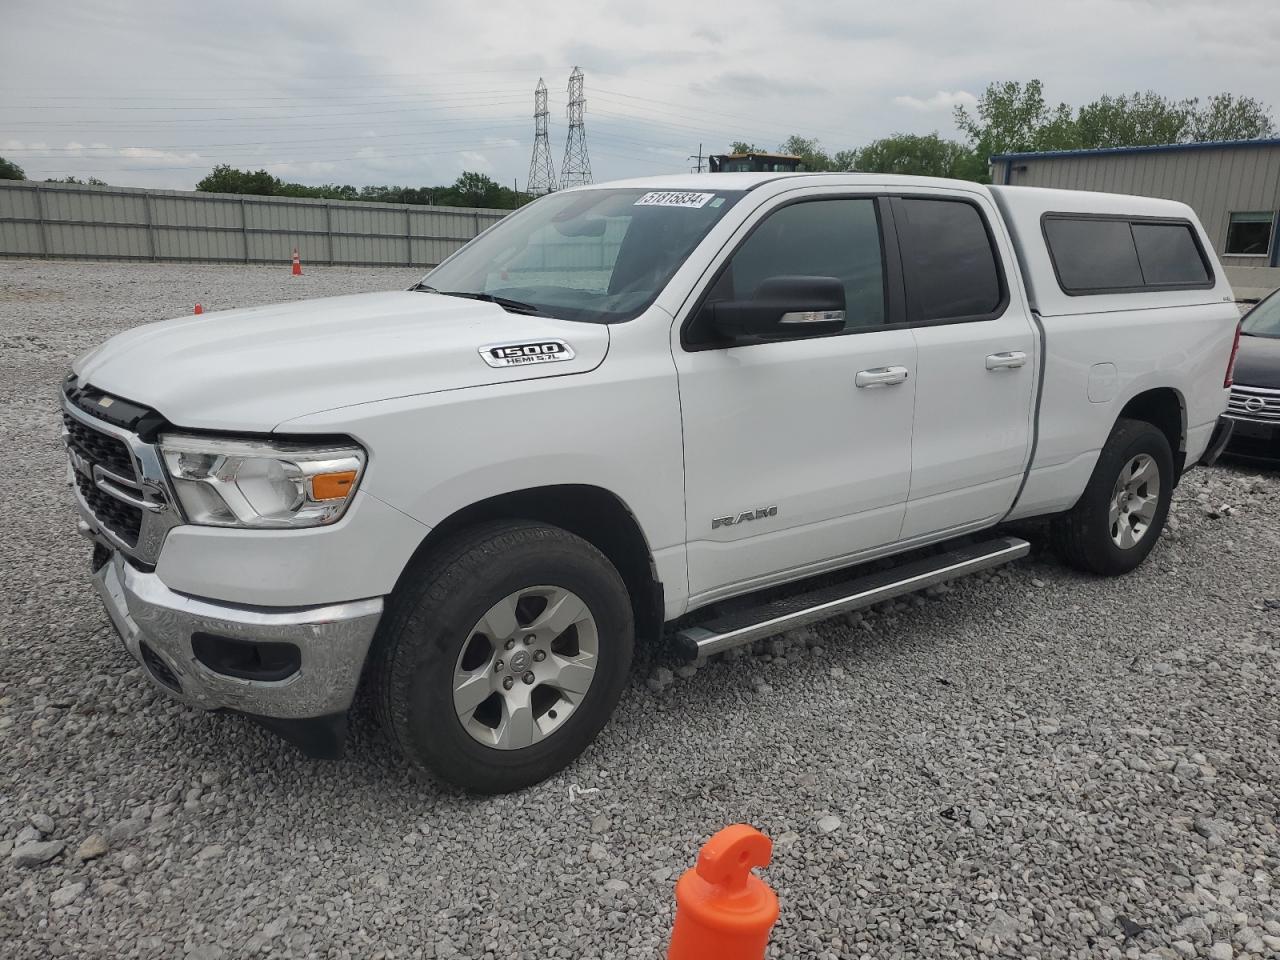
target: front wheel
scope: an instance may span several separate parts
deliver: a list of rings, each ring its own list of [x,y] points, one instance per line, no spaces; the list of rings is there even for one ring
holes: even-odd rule
[[[1163,528],[1171,501],[1174,471],[1172,452],[1164,432],[1144,421],[1120,419],[1103,448],[1084,494],[1069,512],[1054,522],[1054,536],[1059,552],[1072,567],[1100,575],[1111,576],[1127,573],[1137,567],[1153,548]]]
[[[377,696],[384,725],[409,761],[445,780],[478,793],[503,793],[536,783],[569,764],[603,728],[618,701],[628,673],[634,641],[633,615],[625,585],[610,561],[588,542],[562,529],[534,523],[510,522],[485,526],[461,535],[412,569],[395,596],[379,639],[376,667]]]

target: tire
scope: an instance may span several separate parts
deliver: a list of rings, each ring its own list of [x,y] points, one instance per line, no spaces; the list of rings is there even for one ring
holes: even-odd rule
[[[1130,572],[1144,560],[1161,536],[1170,505],[1174,474],[1173,457],[1167,437],[1161,430],[1146,422],[1120,418],[1104,446],[1085,491],[1075,506],[1052,525],[1055,544],[1062,558],[1073,568],[1103,576],[1116,576]],[[1153,467],[1158,476],[1153,478],[1150,471]]]
[[[414,768],[475,793],[505,793],[537,783],[570,764],[600,732],[614,710],[628,676],[634,644],[633,612],[625,584],[609,560],[590,543],[558,527],[514,521],[484,525],[464,532],[413,565],[398,585],[378,636],[374,665],[374,697],[382,725]],[[562,630],[560,622],[579,617]]]

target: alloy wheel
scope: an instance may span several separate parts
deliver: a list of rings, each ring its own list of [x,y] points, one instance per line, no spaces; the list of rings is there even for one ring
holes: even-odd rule
[[[542,585],[517,590],[493,605],[473,628],[457,659],[453,677],[454,709],[465,730],[474,740],[495,749],[516,750],[538,743],[564,724],[583,700],[595,676],[599,650],[599,634],[596,622],[585,602],[574,593],[558,586]]]

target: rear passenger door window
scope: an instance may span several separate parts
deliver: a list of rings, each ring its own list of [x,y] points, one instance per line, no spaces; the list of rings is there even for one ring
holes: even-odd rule
[[[887,314],[885,268],[877,206],[875,198],[837,198],[790,203],[767,215],[734,252],[709,291],[705,302],[752,299],[762,283],[772,278],[791,276],[834,277],[842,281],[845,291],[845,334],[885,326]],[[686,340],[691,346],[714,342],[714,334],[694,324]]]
[[[1000,315],[1007,301],[1003,277],[985,218],[976,205],[961,199],[942,199],[906,197],[893,200],[894,217],[902,255],[910,319],[915,322],[939,322],[988,319]]]

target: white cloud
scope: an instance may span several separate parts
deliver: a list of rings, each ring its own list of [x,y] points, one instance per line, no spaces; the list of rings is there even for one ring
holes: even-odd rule
[[[931,112],[944,111],[949,114],[956,106],[973,107],[977,102],[977,98],[971,93],[961,90],[953,91],[939,90],[933,96],[923,99],[907,95],[893,97],[893,104],[918,112]]]
[[[200,152],[175,152],[147,147],[131,146],[117,150],[117,155],[123,159],[148,163],[187,164],[200,162],[202,158]]]

